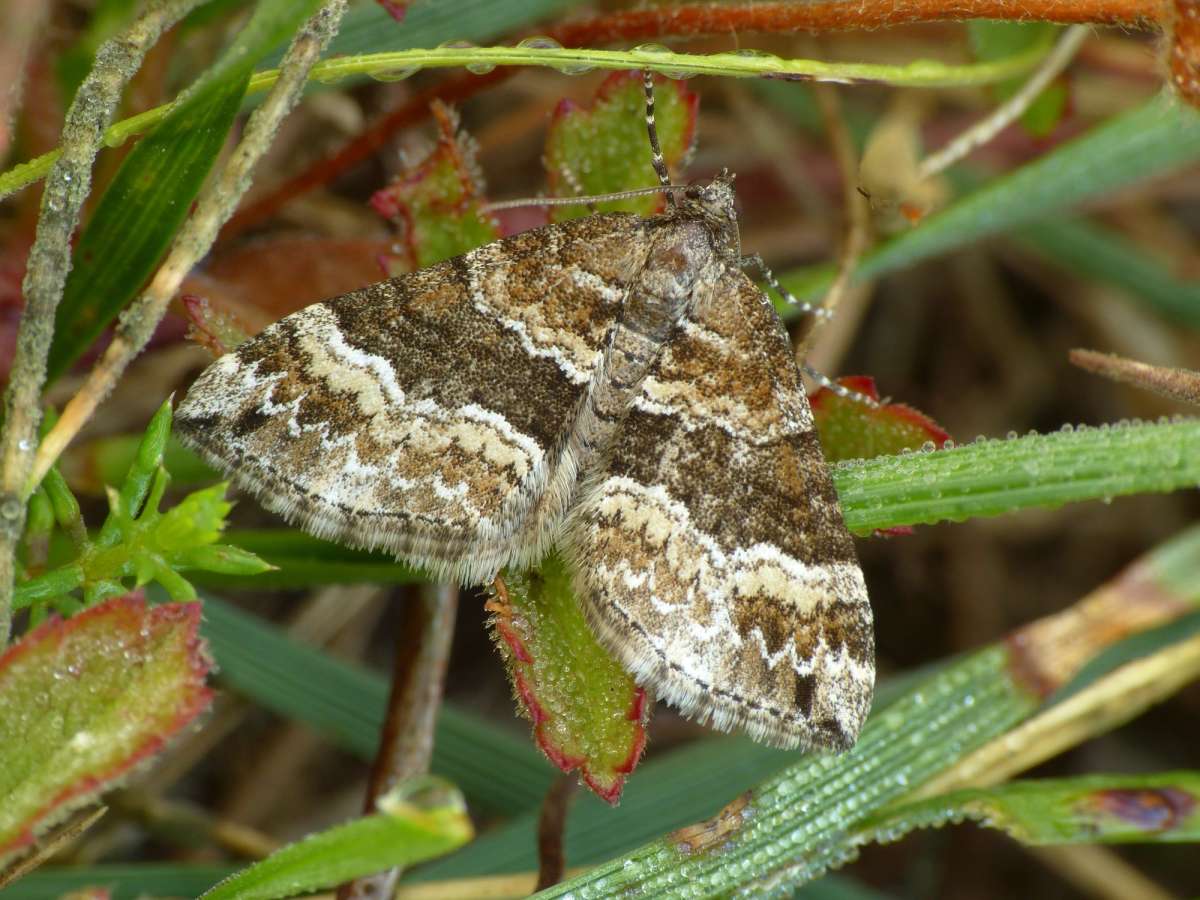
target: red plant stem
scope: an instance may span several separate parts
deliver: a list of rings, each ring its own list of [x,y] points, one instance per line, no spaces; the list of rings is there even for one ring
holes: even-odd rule
[[[563,879],[566,869],[564,840],[567,817],[576,782],[568,775],[562,774],[552,783],[544,799],[539,818],[537,830],[539,869],[535,891],[541,891],[558,883]]]
[[[1168,0],[905,0],[830,0],[800,4],[793,1],[733,5],[689,4],[630,10],[575,20],[549,29],[548,35],[566,46],[583,46],[620,41],[725,34],[811,32],[878,28],[905,24],[985,18],[1016,20],[1041,20],[1069,24],[1092,24],[1131,27],[1161,27],[1174,20],[1184,46],[1196,44],[1188,30],[1187,7],[1195,8],[1196,0],[1173,0],[1179,11],[1172,15]],[[423,91],[403,106],[384,116],[335,154],[320,161],[236,213],[221,230],[220,239],[227,240],[267,220],[288,201],[335,179],[340,173],[374,154],[398,130],[426,119],[431,101],[459,102],[514,75],[517,69],[503,66],[484,76],[468,75],[451,78]],[[1177,40],[1176,60],[1187,58],[1179,52]]]
[[[1090,24],[1135,27],[1161,26],[1168,18],[1167,0],[903,0],[827,0],[823,2],[800,3],[792,1],[718,5],[699,3],[629,10],[577,21],[560,27],[554,36],[567,45],[634,39],[653,36],[671,37],[752,32],[776,33],[798,31],[816,32],[867,29],[939,21],[956,21],[978,18],[1048,21],[1065,24]]]
[[[421,590],[418,598],[407,605],[397,641],[389,699],[379,747],[370,773],[364,806],[365,815],[373,812],[378,798],[404,780],[427,772],[432,754],[434,725],[441,698],[457,606],[458,591],[456,586],[440,585]],[[357,900],[390,897],[400,870],[396,869],[355,880],[338,890],[338,900]]]

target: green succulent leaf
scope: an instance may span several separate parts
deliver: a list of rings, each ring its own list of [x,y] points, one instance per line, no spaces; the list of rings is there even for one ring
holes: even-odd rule
[[[634,769],[644,748],[648,706],[646,694],[598,642],[589,628],[576,601],[569,572],[561,559],[554,555],[543,561],[538,571],[508,576],[506,591],[498,591],[488,605],[492,634],[503,656],[516,699],[531,722],[535,740],[550,761],[565,772],[578,770],[583,781],[595,794],[610,803],[618,801],[626,776]]]
[[[586,108],[566,99],[560,102],[555,112],[544,155],[552,197],[602,194],[658,185],[658,179],[651,164],[644,119],[646,100],[640,72],[615,72],[601,84],[591,105]],[[660,143],[668,168],[679,165],[693,145],[699,97],[682,82],[658,77],[655,81],[655,116]],[[599,211],[623,211],[648,215],[662,208],[663,196],[657,194],[597,204]],[[551,219],[558,222],[591,214],[583,205],[551,207]]]
[[[208,706],[212,694],[203,683],[211,664],[199,635],[200,607],[196,604],[172,604],[149,608],[139,595],[127,594],[64,621],[54,617],[32,631],[0,657],[0,863],[31,844],[36,836],[122,779],[135,766],[152,755]]]

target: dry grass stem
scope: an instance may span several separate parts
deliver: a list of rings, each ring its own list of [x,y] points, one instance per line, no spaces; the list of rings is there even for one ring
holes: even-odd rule
[[[92,164],[124,89],[148,51],[164,31],[196,5],[196,0],[157,0],[123,33],[99,47],[93,67],[78,89],[63,126],[60,155],[46,179],[35,240],[29,252],[22,290],[25,301],[4,403],[4,428],[0,438],[0,647],[6,645],[11,631],[11,600],[15,570],[15,549],[25,524],[25,503],[50,466],[37,467],[34,456],[41,417],[41,399],[56,313],[71,266],[71,239],[90,189]]]
[[[345,0],[331,0],[310,19],[294,40],[281,67],[281,75],[261,106],[250,115],[242,138],[221,171],[197,200],[195,211],[179,233],[167,257],[141,296],[122,314],[110,345],[39,447],[33,473],[33,483],[40,479],[111,391],[123,372],[149,339],[186,274],[209,250],[219,229],[232,214],[245,190],[249,187],[254,166],[269,147],[279,125],[298,100],[306,82],[308,73],[335,32],[345,9]]]

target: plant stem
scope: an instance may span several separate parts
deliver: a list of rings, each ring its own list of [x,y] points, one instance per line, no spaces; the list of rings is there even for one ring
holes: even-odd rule
[[[436,585],[422,589],[418,600],[405,610],[405,620],[398,636],[386,716],[378,750],[371,771],[363,809],[365,815],[375,812],[377,799],[405,780],[428,772],[432,754],[435,723],[443,689],[457,605],[458,588],[452,585]],[[361,900],[390,897],[401,872],[398,867],[358,879],[338,889],[338,900]]]
[[[70,240],[91,185],[91,167],[124,88],[159,35],[196,5],[196,0],[156,0],[123,34],[105,43],[98,51],[94,66],[78,90],[64,122],[61,153],[47,177],[35,239],[29,253],[22,293],[26,299],[4,403],[4,429],[0,439],[0,648],[7,644],[11,629],[11,601],[14,576],[15,550],[24,525],[26,501],[47,469],[30,479],[41,416],[41,397],[55,316],[71,264]]]
[[[983,119],[956,137],[940,150],[924,159],[919,168],[919,176],[923,179],[929,178],[945,170],[993,138],[1002,130],[1022,115],[1044,90],[1068,65],[1091,32],[1087,26],[1077,25],[1067,30],[1031,77],[1008,99]]]
[[[251,114],[242,138],[221,172],[197,201],[195,212],[177,236],[168,255],[142,295],[122,315],[111,343],[78,392],[66,405],[58,422],[45,438],[37,454],[33,472],[34,483],[40,479],[107,396],[122,373],[152,335],[184,277],[209,250],[221,224],[228,219],[250,183],[254,166],[269,146],[279,124],[299,99],[309,72],[327,43],[335,33],[345,8],[345,0],[330,0],[301,29],[285,57],[279,79],[262,105]]]
[[[902,4],[891,0],[815,0],[803,3],[787,0],[783,2],[756,2],[737,4],[692,3],[636,9],[600,15],[573,23],[567,44],[595,43],[652,37],[706,35],[754,32],[775,33],[873,29],[926,22],[955,21],[979,18],[1025,21],[1032,20],[1071,24],[1114,25],[1128,27],[1163,26],[1170,16],[1164,0],[908,0]]]

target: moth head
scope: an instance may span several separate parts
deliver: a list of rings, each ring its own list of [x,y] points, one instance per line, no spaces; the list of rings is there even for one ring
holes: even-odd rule
[[[733,183],[734,175],[725,169],[711,181],[687,186],[684,192],[684,212],[701,217],[712,231],[717,245],[730,251],[736,257],[740,257],[740,238],[738,228]]]

